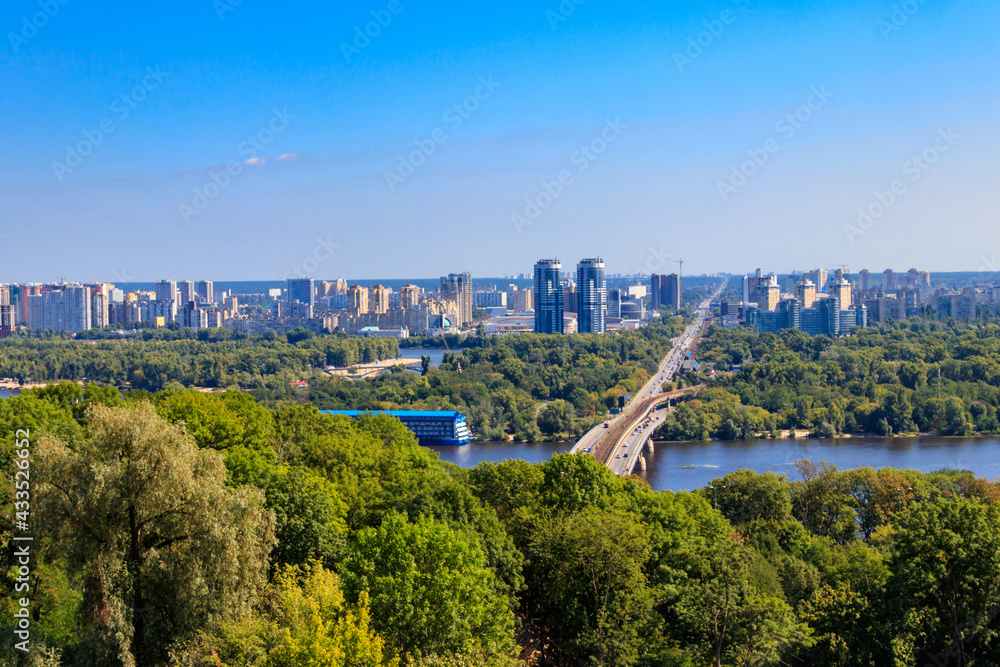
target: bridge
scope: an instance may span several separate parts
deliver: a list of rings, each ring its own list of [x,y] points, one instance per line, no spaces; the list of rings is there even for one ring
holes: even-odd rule
[[[652,450],[652,445],[649,439],[654,430],[665,420],[669,410],[657,410],[661,407],[668,407],[683,396],[698,393],[704,386],[691,387],[667,393],[662,393],[662,385],[671,381],[683,363],[687,353],[706,321],[712,300],[720,296],[726,285],[724,281],[715,293],[699,305],[695,321],[687,328],[661,363],[658,371],[626,407],[621,414],[609,422],[607,427],[602,423],[580,438],[571,451],[578,454],[587,454],[595,457],[615,473],[622,476],[631,474],[636,467],[644,468],[643,449]]]

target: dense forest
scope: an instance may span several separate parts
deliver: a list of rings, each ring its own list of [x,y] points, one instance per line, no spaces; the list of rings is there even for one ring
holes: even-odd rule
[[[0,421],[8,434],[30,429],[30,533],[34,538],[28,590],[32,652],[26,657],[13,647],[14,595],[3,599],[4,664],[259,667],[343,666],[504,667],[528,663],[541,666],[692,667],[707,665],[913,666],[994,665],[1000,663],[1000,487],[964,472],[846,471],[799,461],[799,482],[740,470],[692,493],[655,492],[639,480],[618,478],[587,456],[558,455],[540,466],[514,461],[460,470],[419,446],[399,422],[380,415],[352,421],[303,404],[267,408],[240,391],[214,395],[187,390],[127,394],[105,387],[65,383],[0,401]],[[14,484],[6,474],[2,542],[11,544]],[[13,590],[19,572],[11,545],[6,553],[6,590]],[[0,465],[11,471],[22,455],[5,446]]]
[[[835,341],[823,336],[811,337],[797,330],[763,334],[713,325],[699,346],[698,359],[720,372],[708,390],[673,413],[656,436],[671,440],[694,440],[715,437],[730,439],[752,438],[786,429],[803,429],[822,436],[856,433],[887,435],[922,432],[951,436],[1000,433],[1000,326],[995,324],[930,321],[913,318],[867,328]]]
[[[558,439],[580,435],[617,404],[618,396],[639,391],[684,327],[683,319],[666,317],[642,329],[609,336],[590,334],[570,336],[528,334],[512,337],[468,336],[434,368],[426,358],[422,373],[404,372],[402,365],[379,377],[358,380],[327,375],[322,369],[328,365],[343,367],[399,356],[396,340],[335,335],[315,336],[306,331],[244,339],[228,337],[228,332],[212,330],[149,331],[147,339],[116,341],[79,341],[54,338],[13,337],[0,342],[0,376],[19,379],[88,381],[135,390],[154,391],[195,387],[244,390],[269,407],[310,402],[322,409],[415,409],[460,410],[467,415],[480,438],[502,440],[514,437],[523,440]],[[289,383],[306,380],[309,388],[301,391]]]
[[[411,409],[458,410],[466,414],[481,439],[506,440],[508,436],[527,441],[577,436],[587,431],[617,404],[619,396],[637,392],[647,381],[669,349],[673,338],[683,332],[683,321],[670,318],[641,329],[609,336],[593,334],[569,336],[529,334],[506,337],[475,337],[466,339],[461,353],[446,353],[440,368],[428,368],[424,376],[399,371],[370,380],[315,383],[310,389],[310,401],[322,409]]]
[[[227,330],[204,329],[199,331],[186,330],[153,332],[139,339],[95,341],[15,336],[0,341],[0,376],[18,380],[39,382],[69,380],[96,382],[122,387],[128,383],[130,388],[157,391],[171,384],[187,387],[265,389],[282,392],[287,383],[315,375],[327,365],[347,367],[355,364],[392,358],[398,355],[398,344],[392,339],[337,336],[316,336],[307,330],[281,335],[274,334],[245,338],[233,338]]]

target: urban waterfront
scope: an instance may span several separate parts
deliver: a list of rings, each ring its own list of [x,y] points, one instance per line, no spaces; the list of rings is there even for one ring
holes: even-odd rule
[[[992,480],[1000,477],[1000,437],[946,438],[934,436],[915,437],[726,441],[675,443],[658,443],[653,454],[646,454],[647,470],[639,473],[656,490],[682,491],[705,487],[711,480],[739,469],[750,469],[759,473],[770,472],[788,475],[789,479],[796,480],[795,461],[801,459],[830,463],[843,470],[863,467],[915,469],[925,473],[945,469],[964,469]],[[443,460],[465,467],[472,467],[482,462],[521,459],[533,463],[544,462],[554,454],[569,451],[573,442],[556,443],[477,443],[464,447],[434,447]]]

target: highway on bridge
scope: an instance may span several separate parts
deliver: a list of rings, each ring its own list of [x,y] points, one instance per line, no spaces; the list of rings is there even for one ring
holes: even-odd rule
[[[573,453],[589,453],[609,467],[616,475],[629,475],[637,464],[643,448],[652,433],[666,417],[668,410],[656,410],[656,406],[689,393],[697,392],[701,387],[694,387],[666,394],[662,393],[662,384],[671,382],[685,360],[686,355],[708,316],[712,301],[720,296],[725,287],[725,281],[714,294],[699,305],[695,321],[687,328],[661,363],[659,369],[626,407],[622,414],[609,422],[607,428],[602,423],[583,436],[573,448]]]

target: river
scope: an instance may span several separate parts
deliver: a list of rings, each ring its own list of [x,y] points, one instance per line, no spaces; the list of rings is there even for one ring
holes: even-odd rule
[[[427,348],[400,348],[399,352],[402,359],[421,359],[422,356],[430,356],[432,366],[438,367],[442,364],[443,356],[448,351],[443,348],[425,349]]]
[[[978,476],[994,479],[1000,477],[1000,437],[946,438],[933,436],[914,437],[731,441],[715,441],[700,443],[657,443],[654,455],[647,454],[647,470],[639,473],[654,489],[678,491],[703,487],[713,479],[739,469],[750,469],[760,473],[771,471],[797,480],[794,462],[801,459],[834,464],[840,469],[894,467],[930,472],[946,468],[971,470]],[[475,443],[465,447],[434,447],[443,459],[464,467],[472,467],[481,462],[520,458],[533,463],[545,461],[556,453],[568,451],[573,443]]]

